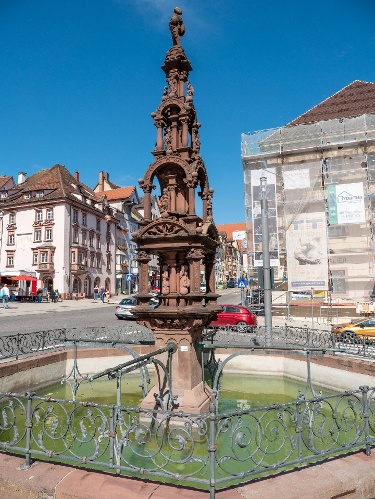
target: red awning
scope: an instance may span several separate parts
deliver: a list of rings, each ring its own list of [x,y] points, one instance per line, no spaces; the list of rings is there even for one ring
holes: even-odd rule
[[[21,281],[21,280],[28,281],[35,281],[39,280],[35,277],[34,277],[23,275],[19,276],[15,276],[9,277],[10,280]]]

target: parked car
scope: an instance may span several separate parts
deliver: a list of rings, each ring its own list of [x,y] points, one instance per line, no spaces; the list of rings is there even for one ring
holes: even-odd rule
[[[337,336],[342,339],[355,340],[362,336],[375,337],[375,318],[368,318],[359,320],[346,324],[333,327],[333,333]]]
[[[202,293],[206,293],[206,285],[205,283],[201,283],[200,286],[200,290]]]
[[[136,317],[132,314],[132,310],[137,304],[137,299],[133,297],[129,297],[121,300],[119,304],[115,307],[115,314],[118,319],[135,319]],[[153,296],[150,300],[150,305],[153,309],[159,305],[159,298]]]
[[[132,309],[137,305],[137,301],[136,299],[132,297],[128,297],[121,300],[115,309],[115,315],[116,315],[118,319],[135,319],[135,317],[131,312]]]
[[[231,279],[229,280],[228,280],[227,284],[227,288],[234,288],[236,287],[236,283],[235,280]]]
[[[252,313],[245,307],[229,304],[220,305],[222,308],[222,312],[217,313],[217,319],[211,321],[208,327],[219,327],[228,326],[235,329],[239,332],[250,332],[253,326],[256,326],[257,322],[256,316]]]

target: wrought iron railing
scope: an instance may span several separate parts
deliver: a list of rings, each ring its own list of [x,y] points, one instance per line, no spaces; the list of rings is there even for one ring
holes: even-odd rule
[[[340,339],[330,331],[322,331],[286,326],[272,328],[273,350],[305,355],[307,361],[306,390],[298,394],[295,401],[266,407],[237,407],[230,411],[222,411],[220,395],[220,380],[226,366],[235,357],[264,349],[265,342],[264,327],[250,328],[243,334],[228,327],[217,330],[206,329],[204,336],[207,349],[214,351],[216,347],[236,348],[222,363],[211,356],[208,361],[212,380],[209,411],[199,416],[176,410],[178,402],[173,394],[173,380],[170,370],[171,362],[166,365],[156,358],[158,350],[141,356],[123,344],[153,344],[151,331],[136,324],[126,327],[70,328],[0,337],[0,359],[7,359],[69,347],[75,352],[72,372],[62,379],[72,387],[72,400],[42,397],[32,393],[0,393],[0,450],[25,454],[25,467],[29,466],[32,459],[44,459],[97,469],[190,485],[208,490],[213,499],[218,488],[235,484],[266,474],[295,467],[305,463],[318,462],[337,455],[362,449],[369,455],[375,443],[375,387],[362,386],[355,390],[324,396],[314,390],[310,370],[310,357],[327,353],[375,357],[375,345],[370,337]],[[160,384],[152,411],[140,406],[128,407],[121,404],[121,377],[136,370],[140,373],[141,400],[147,392],[150,381],[146,363],[152,363],[168,382]],[[95,375],[81,375],[78,365],[77,350],[79,346],[103,346],[122,347],[132,359]],[[98,404],[88,401],[77,401],[76,396],[81,381],[90,382],[104,375],[118,378],[116,404]],[[167,345],[170,357],[176,349]]]
[[[0,360],[10,359],[17,359],[23,356],[29,355],[33,355],[66,348],[66,342],[69,340],[101,340],[109,343],[118,342],[129,344],[154,344],[152,332],[147,328],[137,324],[124,326],[118,327],[113,326],[72,328],[63,328],[27,333],[21,333],[9,335],[0,335]]]
[[[113,405],[108,405],[40,397],[34,394],[0,393],[0,448],[5,451],[25,455],[24,468],[29,467],[33,459],[38,459],[71,464],[87,468],[193,486],[210,491],[210,497],[214,498],[217,489],[246,481],[261,475],[292,468],[307,463],[323,461],[330,457],[362,449],[369,455],[375,442],[375,419],[374,388],[361,387],[357,390],[334,395],[306,398],[302,394],[293,402],[265,407],[254,407],[220,413],[219,387],[215,386],[209,410],[206,414],[198,415],[156,409],[150,410]]]
[[[65,348],[67,340],[83,340],[87,342],[91,340],[100,340],[109,344],[119,342],[126,344],[153,344],[154,340],[152,330],[135,323],[130,325],[120,326],[86,327],[76,328],[62,328],[29,333],[23,333],[0,336],[0,360],[11,359],[17,359],[23,356],[61,349]],[[272,326],[272,345],[277,346],[288,346],[321,348],[344,349],[348,355],[362,356],[368,358],[375,358],[375,337],[367,336],[359,336],[343,338],[334,335],[331,330],[312,329],[308,326],[298,327],[286,324],[281,326]],[[231,326],[225,326],[218,328],[205,328],[203,337],[210,340],[214,345],[219,344],[232,345],[236,348],[246,347],[250,345],[265,347],[265,326],[248,327],[244,332],[240,332]],[[99,346],[95,342],[91,346]]]
[[[375,358],[375,337],[366,335],[347,337],[336,336],[332,331],[328,330],[312,329],[306,326],[302,327],[291,326],[286,324],[282,326],[273,326],[272,331],[272,344],[276,347],[284,346],[329,349],[334,349],[341,350],[346,355],[350,355],[369,358]],[[231,326],[212,329],[207,328],[203,335],[204,339],[215,345],[233,346],[234,348],[249,347],[247,346],[265,347],[265,326],[248,327],[246,332],[241,333],[237,331]]]

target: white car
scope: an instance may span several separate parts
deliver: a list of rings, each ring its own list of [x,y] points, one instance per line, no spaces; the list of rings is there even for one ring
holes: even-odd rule
[[[136,299],[132,297],[128,297],[121,300],[119,304],[116,306],[115,313],[118,319],[135,319],[135,317],[132,313],[131,310],[137,305],[137,301]]]
[[[118,319],[135,319],[136,317],[132,314],[132,310],[137,304],[137,299],[133,297],[129,297],[121,300],[119,304],[116,306],[115,313]],[[152,297],[150,300],[150,306],[155,309],[159,304],[159,297]]]

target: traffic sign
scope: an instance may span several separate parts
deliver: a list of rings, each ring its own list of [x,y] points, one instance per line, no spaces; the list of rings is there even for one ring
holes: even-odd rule
[[[243,279],[238,279],[238,288],[242,288],[240,289],[246,288],[247,284],[247,280],[242,278]]]
[[[131,281],[133,277],[133,275],[131,274],[126,274],[126,281]]]

